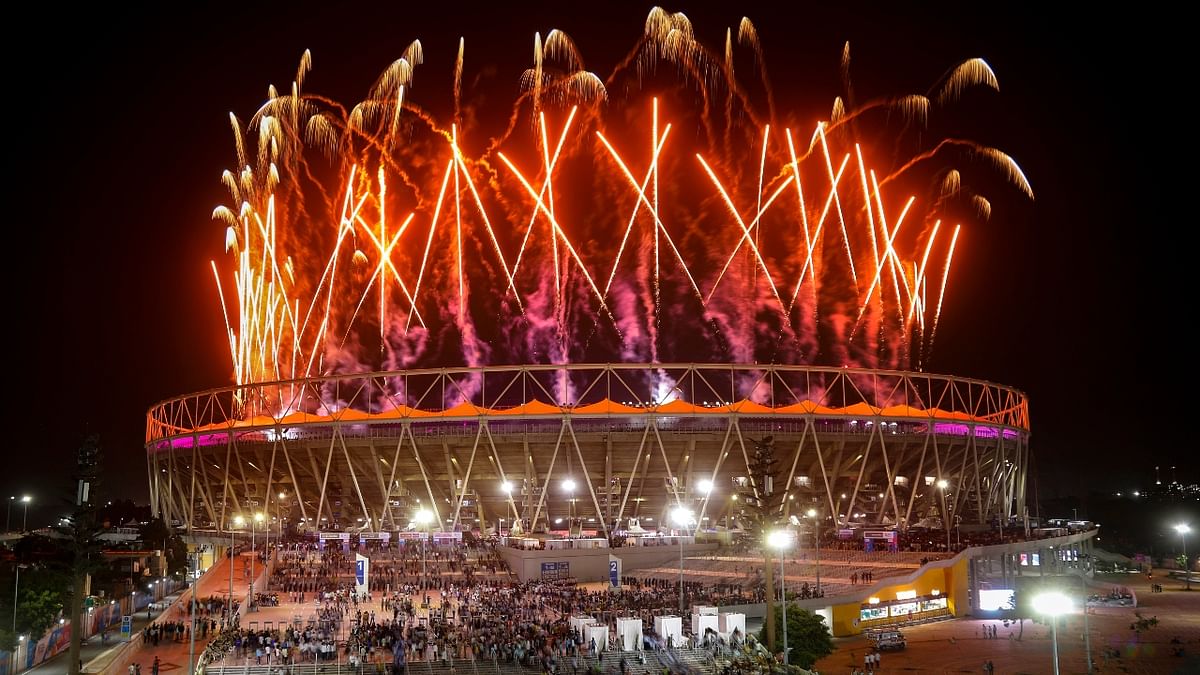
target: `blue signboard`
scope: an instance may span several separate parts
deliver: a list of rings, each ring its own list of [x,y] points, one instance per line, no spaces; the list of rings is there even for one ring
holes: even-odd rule
[[[570,574],[568,562],[543,562],[541,565],[541,578],[545,580],[557,580],[569,578]]]
[[[356,560],[356,579],[357,585],[365,585],[365,571],[366,560],[359,558],[361,559]]]
[[[609,565],[609,578],[611,586],[615,587],[619,587],[619,568],[617,560],[610,560]]]

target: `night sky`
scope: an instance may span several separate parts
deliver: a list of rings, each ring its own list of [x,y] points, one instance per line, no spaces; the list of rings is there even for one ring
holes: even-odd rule
[[[315,56],[307,88],[344,101],[360,100],[379,72],[414,38],[421,38],[426,53],[414,97],[447,100],[458,37],[466,37],[468,71],[489,73],[499,94],[511,98],[530,59],[533,32],[561,28],[574,38],[592,69],[603,75],[636,42],[651,4],[621,3],[590,13],[566,2],[502,10],[450,3],[355,5],[353,10],[317,5],[152,6],[134,11],[103,3],[82,14],[62,12],[24,26],[11,25],[5,42],[8,164],[17,181],[8,191],[9,362],[14,366],[5,408],[11,435],[0,496],[30,492],[38,498],[30,522],[49,520],[72,488],[65,474],[84,435],[102,434],[110,494],[145,500],[144,413],[158,399],[229,383],[228,349],[208,261],[223,254],[223,226],[209,219],[212,208],[226,197],[219,174],[234,162],[227,112],[247,119],[264,99],[268,83],[287,84],[305,47]],[[1009,189],[995,194],[993,218],[961,241],[930,371],[984,378],[1018,387],[1030,394],[1039,489],[1044,496],[1150,485],[1155,464],[1180,465],[1179,479],[1196,480],[1188,404],[1191,337],[1182,327],[1196,306],[1176,290],[1194,216],[1188,216],[1187,132],[1172,100],[1184,94],[1176,77],[1187,60],[1171,31],[1134,16],[1014,14],[1010,3],[901,11],[894,6],[789,9],[745,3],[666,5],[689,15],[702,42],[717,47],[744,13],[756,23],[781,106],[826,111],[834,95],[840,47],[851,41],[857,90],[889,94],[921,91],[964,58],[983,56],[998,74],[1002,91],[971,111],[986,122],[978,139],[1003,149],[1020,162],[1037,195],[1031,204]],[[14,53],[16,37],[35,46]]]

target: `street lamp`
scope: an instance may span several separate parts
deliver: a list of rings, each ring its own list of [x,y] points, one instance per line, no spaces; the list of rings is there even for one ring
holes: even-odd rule
[[[815,591],[819,597],[821,588],[819,558],[819,532],[820,526],[816,518],[818,514],[815,509],[809,508],[806,513],[807,518],[813,519],[814,533],[815,574],[816,578]]]
[[[785,554],[786,549],[790,546],[792,537],[786,530],[776,530],[768,533],[767,544],[780,552],[780,590],[782,609],[783,637],[783,657],[785,668],[788,664],[787,613],[786,584],[786,579],[784,570]]]
[[[946,534],[946,544],[947,552],[951,551],[950,528],[949,517],[946,508],[945,492],[949,485],[948,481],[944,479],[939,479],[936,484],[940,491],[942,510],[942,519],[944,523]]]
[[[251,550],[249,592],[247,602],[248,607],[252,612],[256,606],[254,592],[255,570],[255,560],[257,556],[255,541],[256,524],[263,522],[264,516],[262,512],[257,512],[253,514],[250,526],[252,543]]]
[[[27,567],[27,565],[17,563],[15,566],[14,602],[13,609],[13,632],[15,635],[17,628],[17,614],[19,587],[19,582],[20,570]]]
[[[678,506],[672,511],[671,518],[674,523],[686,532],[686,528],[694,519],[694,514],[692,510],[682,506]],[[679,605],[681,616],[685,610],[684,589],[683,563],[684,549],[684,540],[683,536],[679,536],[680,549],[679,568]]]
[[[1175,526],[1175,530],[1180,534],[1182,542],[1184,563],[1185,589],[1190,591],[1190,568],[1186,546],[1186,536],[1190,531],[1190,526],[1185,523],[1180,523]]]
[[[1059,675],[1059,662],[1057,640],[1057,616],[1070,612],[1072,606],[1070,598],[1060,592],[1052,591],[1039,594],[1033,598],[1033,608],[1037,612],[1051,618],[1054,667],[1054,674]]]
[[[29,495],[25,495],[21,497],[22,504],[24,504],[24,508],[22,524],[22,532],[27,532],[27,523],[28,507],[33,498]]]
[[[190,558],[189,573],[191,577],[189,581],[189,586],[191,591],[190,624],[188,629],[189,635],[189,650],[188,675],[195,675],[195,645],[196,615],[197,603],[196,594],[198,582],[197,576],[199,551],[196,549],[191,552]]]
[[[230,538],[229,561],[230,574],[228,603],[226,608],[228,620],[226,626],[232,626],[233,618],[234,568],[234,554],[235,550],[234,533],[233,529],[230,529]],[[240,528],[245,525],[245,519],[240,515],[234,516],[234,523],[235,527]]]
[[[567,478],[562,481],[562,489],[570,495],[568,501],[569,505],[568,520],[567,537],[570,538],[574,521],[574,499],[573,494],[576,488],[576,484],[573,479]]]
[[[433,520],[434,517],[431,511],[424,509],[419,509],[414,516],[414,521],[420,528],[428,536],[427,530],[428,526]],[[426,545],[425,538],[421,538],[422,546],[422,581],[421,586],[424,590],[427,574]]]

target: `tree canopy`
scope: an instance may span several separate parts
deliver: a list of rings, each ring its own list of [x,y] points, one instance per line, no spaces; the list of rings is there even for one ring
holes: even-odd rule
[[[832,653],[834,648],[829,627],[825,623],[825,618],[789,603],[787,613],[787,621],[786,625],[789,656],[789,664],[809,669],[817,660]],[[776,622],[782,626],[781,608],[776,607]],[[765,628],[758,635],[759,641],[766,641]]]

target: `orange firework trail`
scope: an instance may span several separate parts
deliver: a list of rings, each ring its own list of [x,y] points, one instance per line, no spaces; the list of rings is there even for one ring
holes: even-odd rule
[[[463,93],[465,41],[436,56],[454,61],[453,108],[444,115],[423,107],[413,76],[426,54],[416,40],[381,74],[364,99],[347,107],[308,91],[312,58],[306,51],[290,86],[274,88],[246,126],[231,114],[236,164],[221,177],[230,199],[212,213],[222,225],[229,259],[211,262],[236,383],[385,368],[602,360],[790,362],[920,368],[936,336],[961,227],[948,240],[940,224],[990,217],[993,203],[962,184],[961,163],[981,163],[1031,198],[1033,191],[1017,163],[1002,151],[959,138],[925,138],[930,115],[950,113],[967,88],[1000,89],[993,69],[977,58],[961,62],[924,94],[881,94],[858,106],[850,89],[848,49],[843,55],[843,85],[826,120],[797,126],[810,112],[787,112],[771,90],[759,34],[745,19],[716,52],[699,42],[686,15],[653,9],[641,38],[606,79],[587,70],[571,38],[559,30],[535,34],[532,66],[519,75],[521,95],[495,112]],[[734,63],[754,58],[754,96],[735,79]],[[905,119],[903,144],[886,121],[898,115]],[[792,129],[811,134],[807,147],[796,148]],[[879,148],[915,148],[905,156],[885,156]]]

